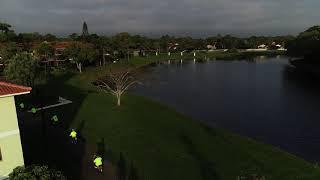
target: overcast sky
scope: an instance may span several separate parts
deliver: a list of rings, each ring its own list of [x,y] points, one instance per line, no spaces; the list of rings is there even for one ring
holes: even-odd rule
[[[82,19],[85,19],[89,27],[89,33],[108,34],[112,34],[118,32],[127,32],[148,35],[158,35],[168,33],[172,35],[206,36],[219,34],[230,34],[239,36],[258,35],[274,35],[295,34],[315,24],[320,24],[320,0],[0,0],[0,20],[12,24],[17,32],[29,32],[52,33],[58,35],[68,35],[73,32],[80,33],[82,26]]]

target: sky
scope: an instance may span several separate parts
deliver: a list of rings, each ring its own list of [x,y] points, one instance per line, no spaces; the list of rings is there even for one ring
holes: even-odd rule
[[[31,32],[50,33],[62,36],[81,32],[83,20],[87,22],[90,33],[94,33],[108,35],[120,32],[129,32],[135,34],[140,34],[150,36],[157,36],[165,34],[180,36],[189,36],[202,37],[220,34],[229,34],[237,36],[266,35],[295,35],[309,27],[320,23],[320,0],[0,0],[0,21],[11,24],[16,32]]]

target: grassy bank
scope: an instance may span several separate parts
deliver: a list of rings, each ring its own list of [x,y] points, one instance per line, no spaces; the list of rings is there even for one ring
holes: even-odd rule
[[[59,109],[57,113],[63,120],[65,125],[79,129],[89,143],[94,144],[103,138],[108,150],[107,157],[115,164],[121,151],[129,164],[133,162],[141,179],[166,180],[188,179],[193,180],[198,179],[233,180],[240,174],[263,174],[267,180],[293,180],[298,179],[309,180],[320,179],[319,169],[315,168],[306,161],[268,145],[258,143],[250,139],[233,134],[224,130],[210,128],[178,113],[174,110],[145,98],[128,94],[124,96],[121,108],[115,106],[115,98],[99,91],[90,83],[102,74],[106,68],[87,68],[83,74],[74,74],[59,76],[42,88],[42,92],[59,95],[73,101],[72,105]],[[129,62],[135,66],[142,66],[160,59],[145,59],[144,63],[136,59]],[[115,68],[122,63],[111,64]]]
[[[181,60],[179,59],[187,60],[191,60],[196,59],[197,61],[201,61],[206,59],[227,60],[239,60],[244,59],[253,58],[257,56],[270,56],[281,55],[285,55],[286,51],[272,51],[250,52],[245,52],[247,51],[239,52],[234,51],[228,52],[227,52],[216,50],[218,51],[208,52],[196,52],[196,56],[195,57],[193,53],[183,53],[182,57],[180,53],[171,53],[170,57],[168,54],[163,53],[157,56],[153,55],[145,57],[133,57],[128,61],[124,60],[126,63],[129,62],[129,64],[136,65],[141,65],[152,62],[167,60]]]
[[[267,145],[257,143],[251,140],[230,133],[222,130],[209,128],[178,113],[173,110],[144,98],[129,95],[124,98],[122,107],[115,107],[115,103],[114,98],[104,94],[93,93],[88,95],[83,102],[72,126],[78,126],[81,121],[85,121],[85,126],[82,132],[91,142],[95,142],[104,137],[105,142],[112,150],[113,154],[123,153],[128,162],[133,162],[136,166],[140,175],[148,179],[158,180],[169,179],[213,179],[230,180],[243,173],[254,174],[263,174],[269,179],[294,179],[298,177],[311,177],[302,179],[318,179],[320,176],[313,175],[317,170],[313,169],[312,165],[298,158]]]

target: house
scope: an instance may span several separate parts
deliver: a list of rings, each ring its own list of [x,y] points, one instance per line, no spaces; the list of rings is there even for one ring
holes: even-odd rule
[[[177,50],[178,46],[179,48],[179,43],[169,43],[168,46],[168,50]]]
[[[207,47],[208,50],[216,50],[217,49],[216,46],[216,42],[214,45],[208,44]]]
[[[258,49],[267,49],[267,45],[263,44],[262,44],[258,46]]]
[[[148,54],[146,53],[150,51],[151,50],[148,50],[145,48],[142,47],[138,49],[134,49],[132,52],[134,57],[141,56],[139,57],[144,57]]]
[[[140,55],[140,50],[134,50],[133,52],[133,56],[136,57]]]
[[[72,42],[68,42],[64,41],[66,42],[58,42],[53,46],[55,51],[54,54],[56,60],[64,60],[63,57],[63,52],[71,43]]]
[[[2,179],[10,174],[15,167],[24,165],[24,161],[23,154],[20,137],[20,133],[19,129],[17,116],[14,96],[31,93],[31,88],[17,85],[0,81],[0,179]]]
[[[61,54],[61,51],[64,51],[68,46],[69,44],[70,46],[71,42],[63,41],[65,42],[56,42],[58,43],[54,44],[54,48],[57,54]]]

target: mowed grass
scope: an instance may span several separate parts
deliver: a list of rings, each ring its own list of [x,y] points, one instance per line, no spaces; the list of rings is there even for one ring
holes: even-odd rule
[[[74,101],[72,106],[62,109],[59,114],[62,118],[67,117],[71,120],[71,127],[78,127],[82,126],[81,131],[88,143],[94,145],[103,138],[107,148],[106,158],[115,164],[120,153],[123,153],[128,165],[132,162],[136,168],[141,179],[160,180],[210,180],[235,180],[237,175],[246,174],[263,174],[267,180],[315,180],[320,179],[320,173],[318,168],[314,168],[312,164],[271,146],[259,143],[247,138],[239,136],[225,130],[211,128],[207,126],[178,113],[174,110],[158,103],[142,97],[127,94],[123,97],[121,106],[117,108],[115,97],[102,92],[91,84],[97,77],[102,75],[106,68],[98,68],[87,68],[83,74],[77,74],[68,78],[62,78],[48,84],[45,92],[63,96]],[[141,66],[147,63],[134,63],[135,66]],[[117,67],[120,63],[111,66]]]
[[[74,122],[75,127],[80,121],[85,121],[85,125],[82,133],[87,137],[90,142],[96,142],[102,138],[114,154],[123,153],[128,162],[133,162],[137,168],[140,175],[148,179],[160,180],[167,179],[188,179],[192,180],[199,179],[235,179],[237,175],[244,173],[256,174],[263,174],[269,179],[299,179],[296,177],[309,176],[302,179],[314,179],[317,169],[312,168],[312,165],[294,156],[267,145],[257,143],[249,139],[232,134],[223,130],[213,129],[190,119],[180,114],[169,108],[141,97],[129,95],[123,99],[123,104],[120,108],[115,106],[115,99],[111,96],[99,93],[93,93],[88,95],[81,106]]]

